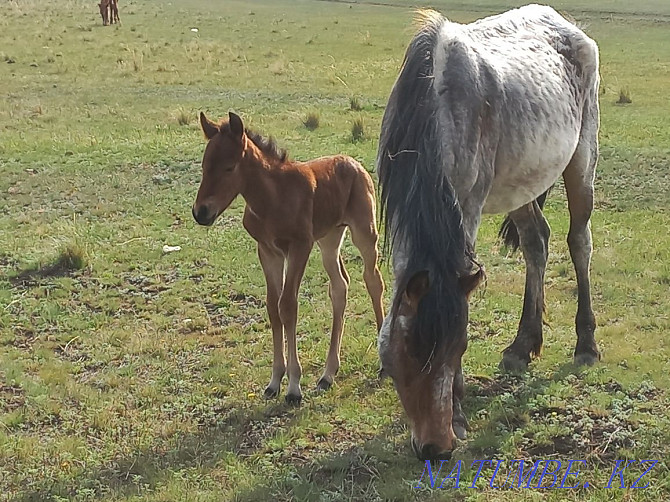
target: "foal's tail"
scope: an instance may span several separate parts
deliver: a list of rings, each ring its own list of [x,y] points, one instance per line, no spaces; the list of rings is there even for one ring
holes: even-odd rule
[[[519,249],[520,243],[518,231],[514,223],[511,219],[509,215],[507,215],[502,223],[497,236],[502,240],[505,247],[509,248],[513,252]],[[550,188],[540,195],[536,200],[540,209],[543,209],[546,198],[552,189]]]

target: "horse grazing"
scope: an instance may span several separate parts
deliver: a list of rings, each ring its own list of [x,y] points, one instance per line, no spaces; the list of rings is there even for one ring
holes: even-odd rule
[[[201,112],[200,120],[203,131],[208,140],[202,163],[202,179],[192,213],[198,224],[210,226],[240,193],[246,202],[243,223],[245,229],[258,242],[258,254],[266,280],[267,292],[266,304],[273,333],[274,356],[271,381],[265,390],[265,398],[278,395],[281,381],[288,368],[288,386],[286,402],[299,405],[302,396],[300,387],[301,369],[296,346],[297,299],[299,287],[312,248],[316,242],[321,250],[322,262],[330,281],[329,290],[333,312],[331,339],[324,372],[317,384],[319,390],[329,389],[340,366],[340,342],[343,330],[349,278],[340,255],[340,248],[348,226],[354,245],[360,250],[364,264],[364,280],[372,301],[378,330],[384,318],[382,299],[384,285],[377,264],[378,253],[377,248],[378,235],[375,218],[376,206],[373,182],[364,168],[354,159],[344,156],[325,157],[307,162],[291,161],[275,143],[245,128],[240,117],[231,112],[228,120],[215,125]],[[284,334],[287,338],[288,367],[284,357]]]
[[[104,26],[111,24],[120,22],[118,12],[118,4],[117,0],[102,0],[98,5],[103,22]]]
[[[542,345],[543,286],[550,230],[541,210],[547,192],[562,174],[567,194],[570,217],[568,242],[578,284],[577,341],[573,360],[578,364],[591,364],[601,358],[593,335],[596,324],[591,304],[589,271],[592,244],[589,221],[593,206],[593,186],[598,153],[599,105],[598,49],[595,42],[549,7],[531,5],[464,25],[452,23],[433,10],[421,13],[420,28],[410,43],[384,113],[378,155],[383,217],[395,275],[393,302],[378,337],[383,372],[391,376],[411,425],[413,449],[420,459],[449,459],[454,437],[465,438],[467,423],[460,404],[464,394],[461,360],[467,345],[468,297],[485,275],[473,252],[482,213],[509,213],[502,232],[508,244],[517,236],[526,264],[526,281],[522,315],[515,340],[504,351],[501,366],[505,369],[524,369]]]

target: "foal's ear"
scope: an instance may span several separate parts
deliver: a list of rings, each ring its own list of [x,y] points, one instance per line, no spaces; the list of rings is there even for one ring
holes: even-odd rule
[[[217,125],[213,122],[208,119],[203,112],[200,112],[200,121],[203,132],[205,136],[209,141],[214,135],[218,133],[219,129]]]
[[[405,289],[404,296],[405,301],[415,312],[418,308],[419,303],[426,294],[430,287],[430,280],[429,273],[426,269],[422,271],[418,272],[411,277]]]
[[[243,135],[244,131],[244,126],[242,120],[238,115],[233,112],[229,112],[229,123],[231,132],[234,137],[241,139]]]
[[[474,289],[485,279],[486,275],[484,267],[480,266],[479,270],[473,274],[469,274],[459,277],[459,284],[462,290],[466,295],[469,298]]]

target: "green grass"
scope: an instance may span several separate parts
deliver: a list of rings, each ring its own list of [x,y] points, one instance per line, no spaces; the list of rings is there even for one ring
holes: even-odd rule
[[[670,451],[669,387],[670,185],[670,106],[667,99],[670,8],[665,0],[560,2],[600,44],[602,71],[602,147],[594,218],[593,294],[603,361],[590,370],[571,367],[576,288],[565,239],[568,222],[563,188],[554,190],[546,208],[553,233],[547,277],[547,323],[544,353],[525,376],[501,376],[496,369],[500,354],[516,332],[523,290],[523,260],[501,250],[495,236],[501,217],[485,218],[478,243],[479,258],[487,267],[488,285],[472,297],[470,343],[464,361],[467,387],[466,410],[473,431],[454,456],[469,463],[478,458],[586,459],[583,478],[597,488],[566,490],[414,489],[423,468],[412,456],[402,409],[389,382],[378,383],[374,320],[362,280],[361,261],[348,239],[342,252],[352,278],[340,371],[334,388],[324,395],[313,392],[327,352],[330,311],[326,278],[315,250],[303,283],[298,327],[305,404],[298,410],[261,397],[271,371],[271,340],[264,304],[264,283],[253,243],[241,226],[242,201],[238,200],[211,230],[196,227],[189,212],[199,183],[203,139],[196,117],[201,109],[214,119],[235,109],[251,127],[275,137],[297,160],[344,152],[373,168],[382,111],[412,32],[410,7],[398,0],[399,7],[310,1],[127,1],[119,5],[122,24],[103,28],[95,3],[65,0],[59,6],[27,0],[7,3],[0,18],[0,222],[0,499],[31,500],[478,500],[665,500],[670,492],[667,456]],[[616,458],[660,458],[645,490],[603,490]],[[500,0],[431,3],[454,20],[469,21],[514,4]],[[302,123],[308,110],[319,110],[319,128],[309,132]],[[368,135],[352,143],[352,122],[362,120]],[[629,91],[633,103],[617,106],[621,88]],[[164,244],[181,246],[181,251],[162,254]],[[352,111],[352,95],[365,107]]]

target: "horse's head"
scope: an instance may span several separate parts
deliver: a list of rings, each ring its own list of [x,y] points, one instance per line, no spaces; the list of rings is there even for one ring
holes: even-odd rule
[[[432,284],[431,279],[436,283],[440,280],[426,270],[412,274],[409,280],[399,281],[394,296],[392,307],[384,322],[379,334],[379,352],[383,376],[390,376],[409,419],[412,449],[421,460],[449,459],[454,448],[454,431],[452,425],[454,409],[454,382],[460,372],[461,358],[467,345],[468,296],[485,274],[482,269],[476,273],[462,277],[452,285],[451,322],[445,323],[437,310],[441,304],[438,297],[446,291],[442,284]],[[444,326],[448,326],[449,333],[435,335]]]
[[[203,113],[199,114],[202,129],[208,141],[202,161],[202,179],[192,211],[194,218],[199,224],[208,226],[214,223],[216,219],[232,202],[239,193],[242,187],[242,179],[239,165],[243,157],[247,140],[243,123],[239,116],[230,111],[229,120],[218,124],[212,123]]]

